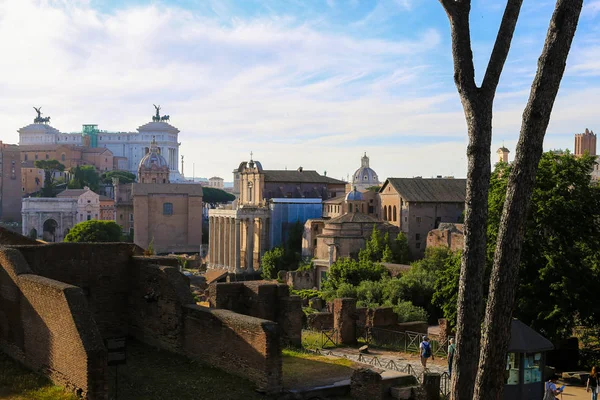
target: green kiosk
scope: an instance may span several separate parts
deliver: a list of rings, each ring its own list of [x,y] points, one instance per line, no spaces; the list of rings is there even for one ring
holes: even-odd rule
[[[546,352],[554,348],[553,344],[547,339],[528,326],[517,319],[513,319],[511,330],[511,338],[508,351],[505,375],[504,400],[539,400],[543,398],[544,390],[544,372]]]

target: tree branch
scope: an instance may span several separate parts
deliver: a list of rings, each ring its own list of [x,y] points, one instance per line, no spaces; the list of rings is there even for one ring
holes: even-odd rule
[[[504,381],[504,373],[511,329],[513,307],[518,278],[518,273],[526,220],[539,162],[543,151],[543,142],[552,110],[566,66],[566,62],[577,26],[584,0],[557,0],[556,7],[550,22],[543,51],[538,62],[538,69],[532,87],[529,100],[523,115],[521,131],[513,167],[508,179],[507,192],[499,228],[485,319],[483,327],[483,343],[473,400],[494,400],[501,398]]]
[[[494,46],[481,87],[484,92],[489,95],[494,95],[508,54],[523,0],[508,0]]]

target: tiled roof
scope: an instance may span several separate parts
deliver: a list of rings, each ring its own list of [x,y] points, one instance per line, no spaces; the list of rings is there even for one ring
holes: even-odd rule
[[[63,191],[59,193],[58,193],[56,197],[66,197],[73,198],[81,196],[83,194],[89,190],[83,189],[67,189]]]
[[[301,171],[293,170],[262,170],[265,177],[265,182],[278,182],[301,183],[315,183],[338,184],[345,184],[345,182],[336,179],[321,175],[317,172],[313,170],[305,170]]]
[[[466,179],[429,178],[388,178],[388,183],[392,185],[405,201],[424,202],[464,202],[466,194]]]
[[[326,222],[327,224],[336,223],[345,223],[349,222],[354,223],[380,223],[381,221],[369,215],[361,213],[348,213],[332,219]]]

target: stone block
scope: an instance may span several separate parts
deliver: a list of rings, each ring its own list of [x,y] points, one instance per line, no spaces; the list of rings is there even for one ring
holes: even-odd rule
[[[413,392],[413,388],[411,387],[392,387],[390,390],[390,394],[392,398],[400,400],[409,400],[412,398]]]
[[[352,298],[339,298],[334,300],[334,328],[337,332],[340,344],[350,345],[356,343],[356,299]]]
[[[361,368],[356,370],[355,370],[351,377],[350,381],[351,398],[358,400],[380,400],[384,398],[384,394],[382,390],[382,376],[378,373],[368,368]]]

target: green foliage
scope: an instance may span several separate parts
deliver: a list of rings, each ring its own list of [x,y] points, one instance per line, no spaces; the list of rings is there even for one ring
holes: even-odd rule
[[[53,189],[56,183],[54,175],[58,172],[62,172],[65,170],[65,166],[56,160],[36,160],[34,164],[36,168],[43,169],[45,178],[44,182],[44,186],[42,189],[42,197],[56,197]]]
[[[203,203],[209,204],[213,207],[220,203],[227,203],[235,200],[235,196],[232,194],[220,189],[216,188],[207,187],[203,187]]]
[[[341,284],[346,283],[357,287],[362,281],[377,281],[379,280],[388,273],[385,267],[377,263],[370,261],[359,261],[348,258],[343,258],[338,260],[329,268],[328,279],[324,284],[324,288],[330,290],[336,290]]]
[[[96,192],[99,190],[100,182],[100,176],[96,170],[95,166],[87,165],[83,165],[85,166],[75,167],[71,169],[72,178],[68,185],[69,189],[82,189],[87,186],[93,191]]]
[[[394,240],[390,240],[389,233],[382,234],[374,224],[370,238],[366,242],[365,248],[360,250],[358,258],[362,262],[372,261],[373,262],[380,262],[404,264],[408,263],[409,259],[409,250],[407,238],[404,233],[400,232]]]
[[[276,279],[278,271],[285,269],[284,258],[284,249],[281,247],[277,247],[265,252],[261,260],[262,274],[263,278],[268,279]]]
[[[314,267],[312,261],[306,262],[302,262],[301,260],[300,264],[296,270],[297,271],[309,271],[313,269]]]
[[[297,290],[291,289],[290,292],[291,295],[295,295],[300,297],[303,299],[310,299],[315,297],[322,298],[323,298],[323,296],[322,292],[317,290],[311,289],[305,289]]]
[[[515,316],[554,341],[571,335],[576,315],[583,324],[591,325],[600,319],[600,302],[595,301],[600,280],[600,188],[589,180],[596,159],[590,156],[576,157],[568,153],[560,154],[548,152],[541,157],[527,221],[519,273],[519,285],[515,307]],[[489,201],[488,252],[491,265],[510,170],[510,166],[500,165],[493,174]]]
[[[394,311],[399,316],[398,322],[402,323],[403,322],[424,321],[428,321],[429,316],[425,309],[414,305],[409,301],[399,302],[399,303],[393,307]]]
[[[64,240],[66,242],[118,242],[122,240],[121,227],[116,222],[112,221],[90,220],[91,221],[86,221],[76,224],[68,233]]]
[[[402,231],[397,236],[394,241],[390,243],[390,246],[392,258],[391,262],[399,264],[407,264],[410,259],[410,252],[408,244],[408,240],[406,236]]]
[[[112,178],[119,178],[119,184],[125,184],[132,183],[136,181],[136,175],[132,173],[126,171],[114,170],[115,171],[110,171],[102,173],[100,177],[102,183],[110,185],[112,184]]]
[[[382,260],[386,244],[390,240],[388,235],[386,232],[385,240],[374,223],[372,231],[371,236],[366,242],[365,248],[360,250],[359,254],[359,258],[360,262],[364,263],[369,262],[378,262]]]
[[[447,259],[443,269],[439,271],[435,284],[435,291],[432,299],[433,303],[440,307],[445,318],[453,329],[456,323],[459,279],[461,263],[462,251],[457,251]]]

